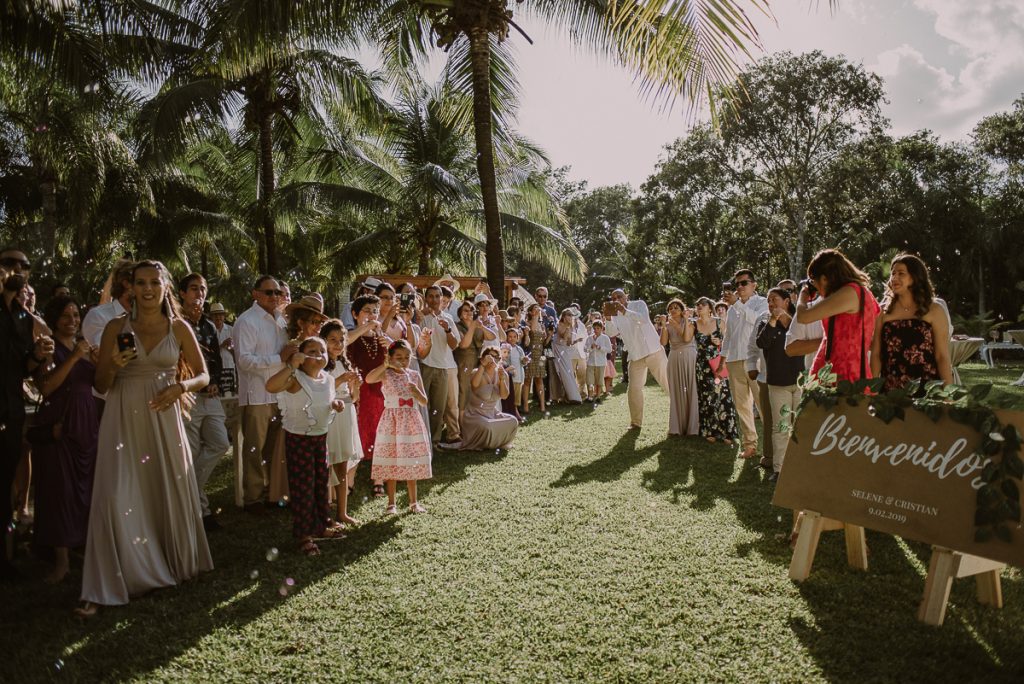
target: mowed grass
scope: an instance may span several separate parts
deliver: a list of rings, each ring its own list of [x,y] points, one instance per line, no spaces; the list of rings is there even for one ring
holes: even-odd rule
[[[790,549],[779,539],[789,531],[790,512],[770,506],[771,487],[752,463],[738,461],[731,449],[692,438],[666,440],[668,398],[654,386],[648,387],[645,429],[629,433],[625,394],[619,386],[614,397],[597,406],[555,408],[547,418],[532,418],[510,453],[443,453],[435,459],[435,478],[421,490],[429,515],[384,517],[381,500],[368,499],[365,465],[361,473],[354,514],[365,522],[345,540],[323,543],[323,556],[308,559],[295,552],[286,509],[259,519],[234,511],[227,463],[218,472],[214,500],[226,529],[210,536],[216,569],[178,588],[159,591],[82,624],[70,618],[80,583],[79,561],[70,580],[53,589],[35,579],[2,591],[0,682],[56,681],[381,682],[635,681],[639,682],[1024,681],[1024,578],[1017,568],[1003,572],[1004,610],[979,607],[971,579],[955,581],[945,627],[929,628],[913,619],[923,590],[928,547],[869,532],[870,573],[848,569],[841,534],[824,535],[810,580],[798,585],[787,578]],[[43,563],[21,559],[21,568],[42,576]],[[969,382],[992,375],[971,370]]]

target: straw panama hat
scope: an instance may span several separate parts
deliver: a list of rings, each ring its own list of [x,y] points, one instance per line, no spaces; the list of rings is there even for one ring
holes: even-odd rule
[[[226,314],[227,313],[223,304],[218,302],[211,304],[209,311],[209,315],[218,314]]]
[[[446,273],[432,284],[435,286],[439,286],[449,284],[453,285],[453,292],[457,292],[463,289],[460,283],[449,273]]]
[[[296,310],[300,309],[307,310],[322,316],[324,315],[324,301],[322,296],[318,293],[312,293],[303,296],[302,298],[289,304],[285,310],[289,314]]]

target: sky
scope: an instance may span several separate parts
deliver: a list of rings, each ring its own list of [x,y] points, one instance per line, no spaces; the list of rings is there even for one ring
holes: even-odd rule
[[[787,50],[797,53],[819,49],[830,55],[842,55],[883,77],[889,102],[882,110],[892,123],[892,133],[900,135],[927,128],[946,140],[967,139],[980,117],[1008,109],[1024,91],[1024,0],[841,0],[834,14],[825,0],[770,0],[774,18],[751,13],[764,47],[753,56]],[[636,188],[652,173],[665,145],[684,135],[692,122],[680,106],[670,114],[643,100],[630,72],[590,53],[572,47],[562,34],[523,16],[521,24],[534,41],[533,46],[512,32],[523,93],[517,128],[547,150],[554,166],[571,165],[570,178],[587,181],[590,188],[627,182]]]

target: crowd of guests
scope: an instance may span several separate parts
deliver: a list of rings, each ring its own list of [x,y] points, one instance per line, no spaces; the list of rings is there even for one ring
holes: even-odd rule
[[[546,417],[550,403],[596,403],[610,394],[620,356],[627,393],[630,429],[642,429],[648,373],[670,395],[669,436],[695,436],[737,448],[740,459],[759,458],[770,482],[779,477],[789,440],[787,418],[800,402],[802,378],[827,366],[842,380],[882,375],[887,391],[914,380],[951,382],[949,316],[918,256],[896,256],[881,306],[871,293],[867,276],[835,249],[816,254],[802,283],[783,279],[761,296],[754,271],[742,268],[721,288],[720,299],[671,300],[653,321],[647,304],[617,288],[599,308],[584,314],[576,302],[558,310],[544,287],[512,297],[502,310],[482,280],[470,289],[448,275],[424,289],[368,277],[336,319],[326,315],[323,297],[310,292],[293,301],[286,282],[263,275],[252,284],[252,304],[230,324],[223,303],[208,303],[204,276],[193,273],[175,281],[162,263],[121,261],[113,269],[101,302],[86,312],[65,286],[57,287],[36,314],[29,259],[17,248],[0,251],[3,403],[0,407],[1,485],[11,498],[3,511],[4,530],[13,530],[13,513],[28,518],[29,476],[34,484],[33,545],[52,550],[53,568],[46,581],[59,583],[69,571],[69,549],[85,547],[80,616],[159,587],[172,586],[213,567],[206,535],[221,528],[206,494],[208,479],[240,427],[244,510],[254,515],[287,506],[297,549],[309,556],[319,554],[318,540],[343,536],[343,526],[360,524],[347,511],[359,463],[368,461],[374,496],[386,497],[386,514],[397,514],[397,482],[406,482],[408,511],[423,514],[416,482],[430,478],[438,450],[507,450],[528,416]],[[35,392],[38,411],[27,422],[25,392]],[[0,561],[3,579],[18,577],[5,551]],[[755,414],[764,424],[759,445]],[[26,476],[29,450],[36,469]]]

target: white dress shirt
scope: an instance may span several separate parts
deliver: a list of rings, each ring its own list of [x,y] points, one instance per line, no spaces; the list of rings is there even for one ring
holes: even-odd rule
[[[276,396],[266,391],[265,386],[267,380],[283,367],[280,352],[287,342],[286,332],[276,315],[268,313],[255,302],[250,308],[238,316],[232,334],[235,349],[237,354],[239,406],[254,405],[277,404]]]
[[[794,315],[786,334],[785,343],[787,347],[793,342],[807,340],[821,340],[824,336],[824,326],[821,320],[810,323],[799,323]],[[817,351],[804,355],[805,363],[805,369],[810,369]],[[816,299],[808,303],[808,309],[817,304],[822,299]]]
[[[648,308],[644,300],[632,300],[627,303],[625,313],[613,316],[609,324],[608,334],[618,336],[623,342],[625,351],[629,354],[630,360],[637,360],[660,351],[664,354],[664,349],[660,342],[660,336],[651,321]]]
[[[588,356],[586,348],[586,341],[588,336],[586,326],[581,320],[577,319],[572,330],[570,341],[577,340],[579,341],[570,344],[570,359],[577,359],[586,360]]]
[[[747,352],[747,357],[745,367],[747,371],[756,370],[758,373],[757,379],[759,383],[767,383],[767,366],[764,354],[764,350],[757,346],[757,334],[760,324],[769,320],[771,315],[769,310],[759,316],[749,337]]]
[[[729,307],[726,322],[726,329],[722,349],[722,355],[727,362],[746,361],[751,354],[751,336],[756,330],[756,324],[761,315],[768,311],[767,298],[754,294],[745,303],[738,300]]]
[[[432,329],[430,352],[419,362],[424,365],[440,369],[453,369],[457,368],[453,353],[448,344],[447,334],[439,322],[440,318],[446,321],[457,343],[461,340],[461,336],[453,318],[443,311],[438,315],[428,312],[422,316],[421,329]]]
[[[91,345],[99,347],[104,329],[109,322],[127,312],[116,298],[108,303],[93,307],[87,313],[81,324],[83,338]]]
[[[223,368],[228,369],[232,369],[236,366],[232,351],[221,346],[220,352]],[[218,331],[218,340],[222,345],[227,339],[232,337],[233,326],[225,323],[222,328]]]
[[[587,366],[605,366],[607,361],[607,355],[611,353],[612,349],[610,338],[605,333],[598,335],[590,335],[585,342],[585,347],[588,353],[587,362]]]

